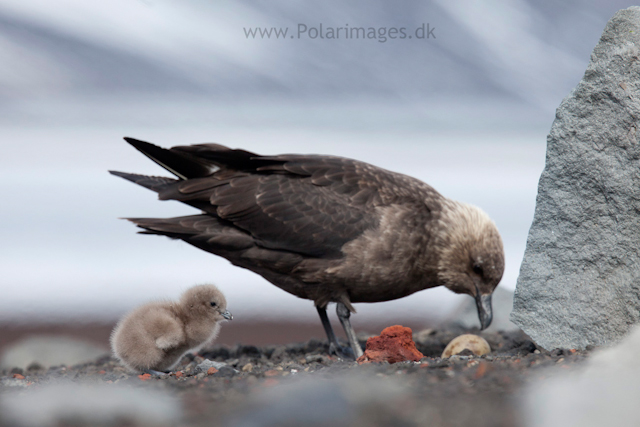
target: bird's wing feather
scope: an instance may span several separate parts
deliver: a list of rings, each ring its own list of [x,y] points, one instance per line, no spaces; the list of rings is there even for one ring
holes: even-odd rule
[[[427,185],[415,179],[378,168],[365,163],[340,157],[287,155],[266,157],[233,150],[232,169],[225,167],[224,151],[220,152],[217,145],[213,146],[213,153],[206,151],[207,145],[178,147],[195,156],[203,156],[221,166],[221,170],[208,177],[184,180],[160,193],[160,198],[181,200],[231,223],[250,234],[258,245],[266,248],[290,251],[312,256],[339,257],[344,244],[358,236],[367,229],[377,226],[378,219],[374,208],[394,203],[414,202],[425,197],[425,192],[437,193]]]
[[[341,246],[357,237],[366,230],[377,226],[379,221],[377,208],[394,204],[409,204],[429,208],[428,199],[437,202],[442,198],[434,189],[419,180],[347,158],[315,155],[293,155],[261,156],[244,150],[232,149],[216,144],[181,146],[165,149],[146,142],[128,138],[132,145],[180,177],[177,181],[159,181],[155,178],[147,180],[137,176],[122,176],[158,192],[160,199],[182,201],[247,233],[256,244],[264,248],[289,251],[305,255],[332,258],[342,257]]]

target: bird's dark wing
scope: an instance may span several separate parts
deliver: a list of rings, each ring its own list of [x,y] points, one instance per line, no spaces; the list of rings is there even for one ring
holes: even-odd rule
[[[341,249],[344,244],[354,239],[367,229],[376,227],[380,219],[376,208],[395,203],[423,203],[428,197],[439,199],[440,195],[429,186],[416,179],[381,169],[359,161],[337,157],[310,155],[261,156],[241,150],[232,150],[216,144],[173,147],[162,155],[170,161],[167,152],[195,160],[199,168],[208,162],[220,168],[209,176],[188,171],[178,171],[178,176],[194,176],[173,183],[169,182],[162,188],[155,188],[160,198],[178,200],[199,208],[249,233],[258,245],[265,248],[289,251],[306,255],[330,258],[342,256]]]

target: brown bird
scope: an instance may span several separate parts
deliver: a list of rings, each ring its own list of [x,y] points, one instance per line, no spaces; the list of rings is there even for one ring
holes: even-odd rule
[[[214,285],[199,285],[185,291],[178,302],[152,302],[139,307],[121,319],[112,332],[110,341],[114,355],[131,371],[156,373],[170,371],[188,351],[196,351],[216,338],[219,332],[222,320],[231,320],[232,316],[226,308],[227,304],[224,296]]]
[[[486,328],[492,320],[491,295],[501,278],[504,270],[504,252],[501,238],[493,221],[479,208],[445,198],[429,185],[414,178],[382,169],[360,161],[339,157],[315,155],[286,155],[264,156],[215,144],[202,144],[165,149],[143,141],[125,138],[127,142],[174,175],[177,179],[116,172],[112,173],[157,192],[160,200],[178,200],[201,210],[201,214],[167,219],[128,218],[144,230],[140,233],[163,235],[183,240],[203,250],[222,256],[235,265],[254,271],[275,285],[296,296],[314,301],[333,352],[341,351],[325,312],[329,302],[336,302],[338,315],[356,357],[363,353],[349,320],[353,303],[386,301],[403,297],[424,289],[442,285],[456,293],[467,293],[476,299],[481,328]]]

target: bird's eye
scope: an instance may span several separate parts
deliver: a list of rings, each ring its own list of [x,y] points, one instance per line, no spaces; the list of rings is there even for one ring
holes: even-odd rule
[[[211,307],[216,307],[217,306],[216,302],[210,302]]]
[[[473,268],[473,272],[478,275],[481,276],[483,275],[483,271],[482,267],[478,265],[474,265]]]

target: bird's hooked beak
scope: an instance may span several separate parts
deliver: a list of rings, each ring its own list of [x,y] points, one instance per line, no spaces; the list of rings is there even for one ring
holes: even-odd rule
[[[492,294],[486,295],[481,295],[477,289],[476,292],[476,296],[475,296],[480,324],[482,330],[486,329],[491,324],[493,315],[492,310]]]
[[[233,318],[232,314],[227,310],[225,310],[225,311],[221,313],[222,317],[228,320],[232,320]]]

